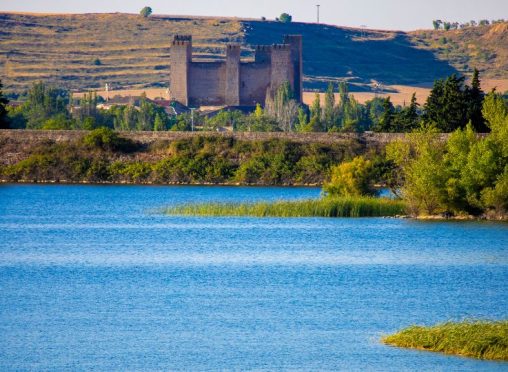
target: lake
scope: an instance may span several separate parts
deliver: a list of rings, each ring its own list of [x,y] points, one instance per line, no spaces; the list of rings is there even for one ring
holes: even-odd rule
[[[193,218],[160,215],[158,208],[183,202],[265,200],[319,197],[319,188],[185,187],[46,185],[2,185],[0,191],[0,370],[244,370],[472,370],[485,371],[508,370],[508,363],[497,363],[389,347],[380,343],[380,337],[415,323],[426,324],[468,318],[508,319],[508,224],[489,222],[423,222],[395,219],[322,219]]]

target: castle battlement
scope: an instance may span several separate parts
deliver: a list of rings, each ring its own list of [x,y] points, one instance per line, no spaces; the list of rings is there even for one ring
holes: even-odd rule
[[[301,103],[302,97],[302,35],[285,35],[283,44],[263,45],[254,46],[255,62],[241,62],[240,56],[241,50],[241,45],[236,43],[226,45],[226,58],[224,62],[192,62],[192,37],[188,35],[176,35],[172,43],[171,54],[171,80],[170,89],[172,98],[186,105],[195,106],[209,105],[252,106],[258,103],[264,104],[267,93],[272,94],[282,83],[289,82],[297,98]]]

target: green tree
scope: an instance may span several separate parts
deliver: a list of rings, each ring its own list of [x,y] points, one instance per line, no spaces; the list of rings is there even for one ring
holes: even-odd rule
[[[314,100],[310,108],[310,121],[309,123],[313,129],[313,131],[322,131],[323,129],[322,123],[321,120],[322,115],[321,102],[319,93],[316,93],[315,96]]]
[[[298,110],[298,123],[296,127],[296,130],[299,132],[304,132],[307,130],[308,122],[308,118],[307,113],[301,106]]]
[[[439,30],[442,24],[442,21],[440,20],[433,20],[433,24],[434,30]]]
[[[162,131],[166,130],[165,122],[164,121],[159,113],[157,113],[155,117],[153,129],[155,131]]]
[[[330,82],[328,86],[327,90],[325,94],[325,100],[323,114],[323,126],[325,131],[327,131],[331,128],[336,125],[336,116],[335,97],[333,83]]]
[[[140,106],[137,117],[136,129],[140,131],[151,131],[153,130],[156,113],[155,105],[147,100],[146,96],[142,96]]]
[[[288,23],[292,22],[292,16],[290,14],[286,13],[282,13],[279,17],[279,21],[283,23]]]
[[[33,129],[37,129],[41,128],[43,123],[54,115],[63,114],[68,115],[67,105],[68,103],[68,92],[52,87],[47,87],[43,82],[40,82],[33,84],[28,93],[28,98],[23,107],[23,112],[27,119],[27,128]]]
[[[446,190],[447,172],[443,165],[445,152],[443,143],[441,142],[436,129],[431,127],[426,127],[416,132],[409,134],[405,140],[396,141],[388,145],[386,149],[387,158],[399,166],[403,175],[403,183],[401,186],[401,193],[409,208],[411,213],[415,215],[424,214],[431,215],[446,211]]]
[[[89,130],[95,129],[95,124],[99,122],[99,113],[97,109],[98,98],[96,92],[92,91],[84,94],[82,98],[79,101],[79,107],[75,107],[72,111],[72,115],[76,122],[76,127],[80,129],[84,129]],[[71,97],[71,102],[73,100]]]
[[[3,91],[3,85],[0,79],[0,129],[4,129],[9,128],[8,118],[7,111],[7,105],[10,101],[4,96]]]
[[[490,138],[494,141],[501,152],[503,158],[508,159],[508,103],[502,97],[502,96],[494,92],[490,92],[485,98],[482,110],[483,115],[491,132]]]
[[[140,10],[140,15],[146,18],[150,16],[152,13],[152,8],[148,6],[146,6]]]
[[[73,129],[73,124],[71,120],[64,114],[53,115],[50,119],[47,119],[43,124],[41,129],[48,130],[68,130]]]
[[[260,120],[263,118],[264,114],[263,108],[262,108],[261,104],[257,103],[256,106],[255,110],[253,114],[254,118]]]
[[[484,116],[483,118],[482,112],[483,102],[485,95],[481,88],[481,84],[479,76],[479,72],[475,67],[470,88],[468,87],[466,91],[468,96],[469,101],[467,105],[467,117],[471,122],[473,126],[474,130],[480,133],[485,133],[488,131],[488,127],[486,126]]]
[[[418,104],[416,99],[416,95],[417,94],[413,93],[410,104],[395,114],[394,122],[395,122],[394,126],[397,132],[402,132],[400,133],[409,132],[419,127],[419,123]]]
[[[380,97],[375,97],[374,99],[370,100],[365,103],[366,117],[366,128],[373,129],[378,127],[380,119],[384,111],[383,107],[385,99]]]
[[[383,111],[380,117],[378,125],[373,129],[377,132],[381,132],[386,133],[395,132],[398,130],[395,126],[395,108],[391,102],[390,97],[386,97],[383,102]]]
[[[331,178],[329,182],[325,183],[323,189],[329,196],[350,196],[373,195],[375,194],[374,181],[374,169],[373,162],[361,156],[354,158],[352,161],[343,163],[331,168]]]
[[[273,94],[273,100],[272,98],[272,94],[267,94],[267,98],[265,108],[265,110],[268,116],[273,118],[279,124],[279,129],[286,132],[293,131],[297,120],[299,104],[294,98],[292,90],[289,82],[282,83]]]
[[[454,74],[444,80],[437,80],[424,106],[424,119],[429,123],[435,124],[436,127],[443,132],[451,132],[458,128],[464,128],[468,122],[468,109],[469,99],[468,94],[464,88],[464,77],[459,77]]]

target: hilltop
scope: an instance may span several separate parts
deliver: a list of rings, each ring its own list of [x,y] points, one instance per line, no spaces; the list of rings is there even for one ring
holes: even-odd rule
[[[318,24],[298,23],[283,24],[278,22],[229,18],[154,16],[147,18],[131,14],[38,14],[0,13],[0,55],[1,77],[7,91],[23,91],[34,81],[41,80],[74,90],[97,89],[109,83],[115,88],[126,89],[154,87],[167,88],[170,75],[169,64],[170,44],[174,34],[193,34],[196,55],[199,60],[214,60],[222,57],[224,45],[229,42],[242,42],[242,58],[252,58],[252,45],[277,43],[283,34],[302,34],[304,38],[304,69],[306,89],[321,88],[330,80],[349,80],[352,84],[352,91],[367,92],[378,82],[387,87],[394,85],[415,86],[427,86],[436,79],[458,72],[468,74],[475,66],[480,69],[484,79],[508,79],[508,23],[454,31],[417,31],[408,33],[396,31],[366,30]]]

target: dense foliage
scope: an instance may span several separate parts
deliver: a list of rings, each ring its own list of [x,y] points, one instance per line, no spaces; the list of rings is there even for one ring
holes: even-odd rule
[[[10,128],[48,129],[92,129],[104,127],[127,131],[176,131],[203,130],[208,131],[223,130],[246,131],[321,132],[360,132],[369,131],[390,133],[406,133],[432,123],[440,132],[451,132],[459,128],[464,128],[470,121],[477,132],[488,132],[482,112],[482,106],[485,95],[481,89],[479,74],[476,69],[470,86],[464,84],[464,78],[453,75],[445,79],[436,81],[426,103],[421,108],[414,94],[407,106],[394,106],[389,98],[375,98],[361,105],[349,92],[347,83],[343,82],[338,85],[338,99],[336,99],[335,86],[330,83],[324,97],[324,103],[318,93],[310,107],[298,103],[293,96],[289,83],[282,84],[276,91],[268,94],[263,108],[259,104],[251,114],[227,108],[217,113],[203,115],[198,112],[169,115],[165,108],[143,96],[131,103],[113,106],[108,109],[101,109],[102,98],[91,92],[78,99],[73,98],[67,91],[36,83],[28,92],[22,105],[8,108],[8,119]]]
[[[89,133],[79,141],[63,143],[45,142],[30,150],[30,156],[14,164],[0,167],[1,179],[15,181],[105,182],[156,183],[267,184],[321,184],[327,176],[331,166],[354,157],[365,150],[358,142],[352,140],[341,144],[328,145],[313,143],[298,143],[285,140],[245,141],[219,136],[201,136],[169,142],[159,141],[147,147],[118,136],[116,132],[106,128],[99,128]]]
[[[374,176],[375,170],[373,161],[365,159],[362,155],[354,158],[352,161],[342,163],[336,166],[332,167],[330,181],[324,184],[323,190],[329,195],[334,196],[353,196],[372,195],[376,192],[373,186],[375,175]]]
[[[458,323],[450,322],[430,327],[414,326],[407,328],[396,334],[382,338],[384,343],[394,346],[412,348],[458,355],[482,359],[503,360],[508,361],[508,321],[467,321]]]
[[[1,80],[0,81],[0,129],[8,128],[7,109],[7,105],[9,101],[4,95],[2,90],[3,86]]]
[[[396,166],[394,173],[400,174],[394,186],[400,189],[413,215],[442,213],[456,215],[473,215],[490,214],[501,217],[506,217],[508,210],[508,106],[501,96],[493,92],[487,95],[483,104],[483,115],[492,133],[484,136],[477,135],[470,124],[464,129],[457,129],[444,142],[435,127],[430,126],[409,134],[405,140],[394,142],[387,147],[387,156]]]

